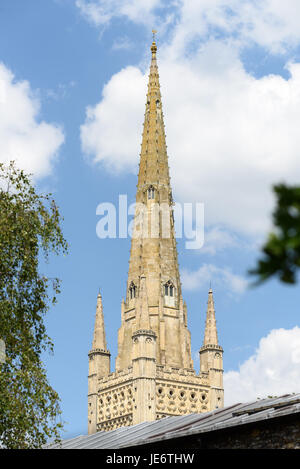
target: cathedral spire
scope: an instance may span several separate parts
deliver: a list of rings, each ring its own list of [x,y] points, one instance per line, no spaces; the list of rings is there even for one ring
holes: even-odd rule
[[[157,60],[157,45],[154,37],[151,46],[151,56],[142,139],[136,198],[136,204],[128,273],[126,299],[122,308],[122,323],[119,332],[119,344],[116,365],[117,370],[130,366],[132,358],[128,352],[127,342],[140,323],[148,324],[146,329],[153,331],[158,337],[156,353],[157,362],[178,367],[191,366],[190,335],[187,328],[186,315],[183,310],[181,286],[177,254],[175,235],[172,192],[170,182],[167,150]],[[176,340],[171,331],[174,328],[180,330],[180,339]]]
[[[164,288],[162,282],[171,281],[178,299],[181,294],[181,287],[178,264],[173,215],[173,202],[170,182],[168,160],[164,126],[157,60],[157,46],[154,40],[151,46],[151,59],[142,140],[136,198],[135,227],[135,235],[132,239],[129,266],[126,303],[131,299],[130,287],[139,290],[139,280],[142,273],[146,276],[148,299],[150,305],[158,305]]]
[[[168,159],[157,60],[157,45],[154,37],[150,48],[151,54],[151,60],[147,91],[140,159],[136,197],[136,205],[129,263],[126,297],[123,309],[121,327],[119,333],[119,351],[116,363],[116,369],[121,369],[130,365],[131,361],[126,342],[141,321],[150,325],[147,329],[154,331],[161,338],[158,342],[157,355],[158,363],[172,364],[179,367],[191,362],[186,329],[181,309],[181,286],[178,263],[173,211],[173,201],[169,173]],[[165,314],[168,318],[172,313],[174,322],[180,322],[182,329],[182,347],[171,353],[171,345],[166,352],[165,347],[174,339],[169,331],[171,324],[170,319],[165,319]]]
[[[97,297],[97,298],[97,300],[96,313],[94,331],[93,341],[92,348],[93,350],[98,349],[100,349],[104,351],[107,351],[107,347],[105,331],[103,311],[102,297],[100,291]]]
[[[213,296],[213,291],[211,287],[209,290],[208,297],[207,310],[206,319],[205,332],[204,341],[203,345],[218,345],[218,339],[216,322],[215,313],[214,301]]]

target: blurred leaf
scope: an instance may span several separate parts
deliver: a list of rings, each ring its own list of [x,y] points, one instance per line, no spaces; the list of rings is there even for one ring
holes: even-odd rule
[[[297,272],[300,265],[300,187],[296,186],[288,186],[281,184],[274,187],[274,191],[277,199],[275,210],[273,214],[274,233],[270,234],[265,244],[262,248],[263,257],[258,262],[256,268],[248,272],[257,277],[256,285],[274,276],[279,278],[283,283],[295,284],[297,280]]]

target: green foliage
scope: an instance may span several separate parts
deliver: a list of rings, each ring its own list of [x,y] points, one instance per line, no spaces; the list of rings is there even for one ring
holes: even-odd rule
[[[58,439],[61,426],[59,398],[48,382],[41,356],[43,351],[53,352],[53,344],[47,335],[44,320],[50,304],[54,304],[60,291],[60,283],[58,279],[50,279],[39,274],[39,259],[42,254],[47,261],[50,253],[67,253],[67,244],[60,228],[61,218],[58,208],[49,194],[41,195],[37,194],[28,175],[16,168],[12,161],[9,166],[0,165],[0,337],[6,342],[6,363],[0,365],[0,444],[7,448],[39,448],[51,438]]]
[[[291,187],[281,184],[274,187],[274,191],[277,198],[277,205],[273,215],[273,219],[275,231],[269,235],[268,239],[262,250],[264,257],[259,261],[255,270],[250,271],[251,274],[258,276],[258,284],[276,275],[283,283],[294,284],[297,280],[297,271],[300,267],[300,186]]]

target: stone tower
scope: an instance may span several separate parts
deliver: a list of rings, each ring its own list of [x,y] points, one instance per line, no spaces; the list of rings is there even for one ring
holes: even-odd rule
[[[222,349],[218,344],[215,316],[211,289],[209,295],[204,343],[200,351],[200,375],[195,373],[191,356],[191,339],[187,324],[187,309],[182,297],[175,236],[172,193],[170,182],[158,69],[156,59],[157,47],[154,40],[151,47],[151,61],[140,160],[136,198],[136,204],[126,294],[121,306],[121,324],[118,335],[118,353],[114,372],[110,373],[110,354],[106,346],[101,295],[98,296],[93,347],[89,355],[88,432],[92,433],[159,419],[163,417],[208,411],[223,406]]]

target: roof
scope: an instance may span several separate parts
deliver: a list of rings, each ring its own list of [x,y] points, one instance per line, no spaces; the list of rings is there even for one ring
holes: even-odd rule
[[[292,394],[279,397],[259,400],[249,403],[243,404],[239,403],[231,406],[205,413],[170,417],[167,417],[157,421],[141,423],[130,427],[123,427],[107,432],[100,432],[90,435],[82,435],[72,439],[64,440],[59,444],[50,444],[45,447],[48,449],[116,449],[136,446],[154,443],[159,441],[182,437],[195,434],[205,434],[214,431],[260,421],[297,413],[300,413],[300,394]]]

